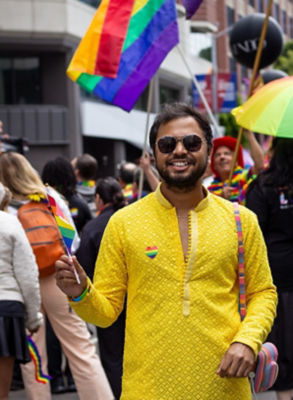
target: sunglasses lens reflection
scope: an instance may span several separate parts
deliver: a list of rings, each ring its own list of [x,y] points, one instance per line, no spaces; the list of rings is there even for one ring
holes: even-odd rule
[[[195,135],[186,135],[188,136],[184,136],[181,140],[186,150],[191,152],[195,152],[200,150],[202,144],[202,140],[199,136]],[[173,152],[175,149],[178,141],[175,137],[171,136],[166,136],[159,139],[158,143],[158,147],[161,153],[167,154]]]

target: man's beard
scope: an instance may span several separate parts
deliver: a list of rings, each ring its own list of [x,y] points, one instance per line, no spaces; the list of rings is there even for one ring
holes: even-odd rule
[[[182,191],[187,192],[193,190],[199,180],[203,175],[207,167],[208,157],[207,157],[203,164],[198,166],[197,168],[192,171],[189,175],[185,176],[179,173],[175,176],[171,176],[166,169],[161,168],[156,165],[158,171],[161,177],[166,184],[168,188]],[[182,158],[179,159],[182,160]]]

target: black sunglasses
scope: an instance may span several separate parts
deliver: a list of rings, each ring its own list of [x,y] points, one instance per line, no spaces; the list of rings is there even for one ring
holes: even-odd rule
[[[165,136],[159,139],[157,143],[159,148],[160,152],[166,154],[170,153],[174,151],[179,141],[183,143],[183,145],[187,151],[192,152],[196,152],[200,150],[202,145],[202,140],[199,136],[192,134],[191,135],[187,135],[182,138],[176,138],[172,136]]]

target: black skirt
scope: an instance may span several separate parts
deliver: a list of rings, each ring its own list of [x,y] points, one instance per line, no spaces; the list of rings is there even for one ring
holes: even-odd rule
[[[278,349],[279,357],[278,355],[279,374],[277,379],[271,390],[282,391],[293,389],[293,292],[278,293],[277,315],[272,330],[267,339],[267,341],[274,343]]]
[[[25,328],[24,309],[24,304],[18,301],[7,301],[1,300],[0,303],[0,357],[15,357],[15,360],[20,363],[26,363],[31,361]]]

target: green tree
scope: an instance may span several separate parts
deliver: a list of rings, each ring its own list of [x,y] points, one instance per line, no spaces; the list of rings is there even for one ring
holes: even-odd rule
[[[285,45],[281,54],[274,65],[274,68],[279,69],[285,72],[289,75],[293,75],[293,40],[289,41]]]
[[[200,57],[208,61],[211,61],[212,59],[211,51],[211,47],[208,47],[204,48],[200,51],[199,56]]]

